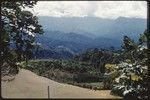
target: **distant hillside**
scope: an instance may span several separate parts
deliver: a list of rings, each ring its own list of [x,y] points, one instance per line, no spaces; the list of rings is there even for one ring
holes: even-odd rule
[[[42,36],[37,37],[36,41],[41,43],[42,47],[43,48],[40,48],[38,53],[36,54],[37,58],[71,58],[75,55],[79,53],[81,53],[85,51],[90,48],[105,48],[109,49],[112,45],[113,46],[117,48],[120,48],[121,41],[109,38],[101,37],[95,39],[91,38],[88,37],[80,34],[73,33],[65,33],[57,31],[45,31],[45,34]]]
[[[136,40],[141,32],[142,34],[146,28],[146,19],[134,18],[127,18],[121,17],[115,20],[111,19],[105,19],[94,17],[83,17],[85,18],[79,17],[47,17],[45,16],[41,17],[40,15],[39,19],[41,24],[43,25],[45,33],[41,36],[37,36],[36,41],[41,43],[43,48],[39,50],[41,51],[36,55],[41,58],[43,57],[46,58],[71,58],[76,54],[83,52],[87,49],[92,48],[103,48],[108,49],[113,46],[114,47],[118,49],[122,48],[121,47],[122,41],[123,36],[126,35]],[[41,56],[44,55],[46,56]]]
[[[128,34],[130,36],[136,36],[141,33],[146,29],[146,19],[136,18],[130,18],[120,17],[114,20],[112,19],[104,19],[97,17],[54,17],[40,16],[39,18],[40,22],[46,30],[51,31],[60,31],[65,33],[69,33],[72,32],[84,35],[91,37],[97,37],[102,36],[102,37],[106,36],[117,38],[115,37],[120,37],[124,34]]]

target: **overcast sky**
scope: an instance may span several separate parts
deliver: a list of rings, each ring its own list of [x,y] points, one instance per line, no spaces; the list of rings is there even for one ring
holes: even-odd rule
[[[45,16],[62,17],[78,17],[91,16],[105,18],[115,19],[121,16],[122,17],[131,17],[142,18],[146,18],[147,14],[147,6],[146,1],[39,1],[36,6],[34,6],[33,12],[38,16]]]

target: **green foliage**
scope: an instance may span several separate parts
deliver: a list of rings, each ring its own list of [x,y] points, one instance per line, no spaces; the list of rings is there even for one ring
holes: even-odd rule
[[[29,61],[27,66],[25,66],[26,64],[26,62],[22,62],[21,64],[22,64],[24,68],[34,71],[34,69],[38,69],[40,71],[44,71],[52,69],[57,69],[67,71],[71,73],[80,73],[94,71],[94,67],[91,66],[93,65],[84,62],[80,62],[71,60],[56,60],[52,59],[50,60],[42,60],[38,61],[38,60]]]
[[[121,59],[121,57],[118,57],[121,55],[118,55],[113,52],[106,50],[95,49],[93,50],[88,50],[84,53],[76,56],[75,55],[74,60],[79,61],[81,61],[86,62],[91,64],[96,68],[99,73],[105,73],[105,64],[108,63],[119,63],[119,62]]]
[[[128,37],[126,36],[124,36],[124,39],[123,46],[122,46],[124,50],[121,55],[123,58],[125,62],[126,59],[130,59],[133,63],[136,62],[141,62],[141,60],[146,59],[144,61],[146,61],[147,57],[147,41],[145,33],[146,34],[145,32],[144,34],[140,34],[139,40],[138,43],[136,43]],[[145,62],[142,63],[144,64]]]
[[[135,49],[137,47],[134,41],[129,38],[128,36],[124,36],[123,42],[123,46],[122,47],[125,51],[129,51]]]
[[[58,60],[50,59],[48,60],[31,60],[29,61],[27,66],[26,67],[26,62],[21,62],[20,65],[24,68],[32,71],[39,75],[46,77],[59,82],[62,82],[79,86],[88,88],[96,86],[95,85],[89,83],[93,82],[99,82],[103,80],[102,76],[98,76],[95,68],[89,64],[85,62],[81,62],[72,60]],[[98,87],[95,89],[102,89],[105,87],[101,85],[99,86],[97,83],[96,87]]]
[[[118,95],[122,96],[126,99],[130,98],[138,100],[143,100],[147,99],[148,94],[147,93],[147,86],[148,86],[146,82],[147,78],[147,73],[148,75],[147,68],[148,70],[147,63],[148,58],[147,55],[147,49],[146,45],[147,41],[145,34],[145,33],[140,35],[139,41],[140,42],[136,43],[130,39],[130,38],[126,36],[124,37],[124,41],[123,48],[124,50],[122,54],[122,57],[124,57],[124,61],[117,65],[119,67],[115,67],[117,68],[116,71],[120,73],[119,74],[118,77],[117,75],[114,81],[114,86],[112,89],[112,93]]]
[[[5,63],[11,64],[9,63],[14,63],[14,65],[19,61],[26,60],[26,62],[31,55],[32,51],[33,48],[34,50],[34,39],[36,34],[42,34],[43,32],[42,27],[38,22],[38,18],[35,16],[30,12],[25,10],[24,8],[31,8],[35,5],[37,1],[5,1],[1,2],[1,20],[2,24],[1,28],[2,28],[1,41],[1,51],[2,65]]]

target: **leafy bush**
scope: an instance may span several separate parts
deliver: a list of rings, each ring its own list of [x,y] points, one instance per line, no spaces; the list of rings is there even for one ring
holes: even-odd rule
[[[136,100],[143,100],[148,99],[147,86],[148,88],[147,81],[147,73],[148,75],[147,69],[148,71],[147,62],[147,47],[145,45],[146,40],[140,40],[140,42],[136,44],[133,40],[132,42],[131,39],[127,37],[125,37],[124,40],[124,47],[125,51],[122,53],[125,60],[118,64],[116,68],[117,68],[116,71],[119,72],[119,75],[115,78],[113,87],[111,91],[111,93],[116,95],[123,96],[125,100],[131,99]],[[143,36],[142,34],[141,36]]]

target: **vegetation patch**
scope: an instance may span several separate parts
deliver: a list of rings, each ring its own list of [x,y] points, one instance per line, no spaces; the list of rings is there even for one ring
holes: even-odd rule
[[[84,62],[75,61],[61,60],[57,60],[51,59],[49,60],[30,60],[28,63],[24,62],[21,63],[22,67],[26,69],[30,70],[41,76],[43,76],[56,81],[70,84],[82,87],[96,90],[105,89],[103,82],[104,79],[102,74],[100,77],[99,75],[96,71],[92,65]]]

